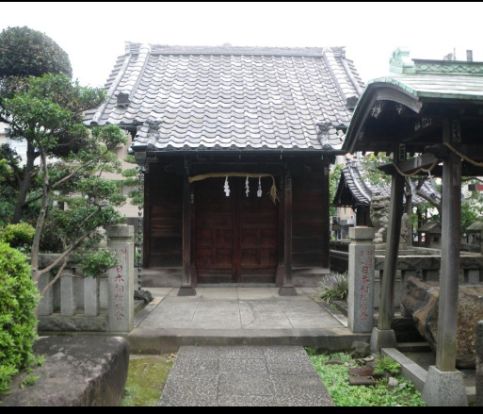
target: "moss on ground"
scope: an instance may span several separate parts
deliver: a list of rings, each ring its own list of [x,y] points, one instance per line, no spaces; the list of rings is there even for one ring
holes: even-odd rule
[[[155,355],[131,356],[129,364],[128,375],[125,387],[125,393],[121,403],[122,406],[156,406],[159,401],[167,378],[174,361],[175,354],[164,354],[160,355]]]

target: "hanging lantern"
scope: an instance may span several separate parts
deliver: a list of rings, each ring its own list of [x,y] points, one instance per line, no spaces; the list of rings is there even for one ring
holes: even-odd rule
[[[262,197],[262,192],[261,181],[261,177],[259,177],[258,184],[257,197],[260,198]]]
[[[224,186],[224,190],[226,197],[229,197],[230,195],[230,189],[228,180],[228,176],[227,175],[225,181]]]
[[[246,197],[249,197],[249,178],[247,175],[245,182],[245,191]]]

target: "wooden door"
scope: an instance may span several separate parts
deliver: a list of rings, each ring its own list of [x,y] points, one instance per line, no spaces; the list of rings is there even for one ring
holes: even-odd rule
[[[271,178],[262,178],[262,197],[257,197],[258,179],[250,179],[250,191],[247,198],[245,191],[245,178],[229,177],[230,197],[226,197],[223,189],[225,178],[207,179],[194,184],[195,232],[195,263],[198,274],[198,283],[256,282],[261,283],[274,282],[277,263],[278,205],[274,204],[267,194],[271,185]]]

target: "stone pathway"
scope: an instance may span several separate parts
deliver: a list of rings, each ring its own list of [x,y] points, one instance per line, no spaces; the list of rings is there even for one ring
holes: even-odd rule
[[[159,405],[164,406],[332,406],[333,404],[326,390],[303,348],[299,346],[182,346],[178,351],[175,363],[168,377]]]

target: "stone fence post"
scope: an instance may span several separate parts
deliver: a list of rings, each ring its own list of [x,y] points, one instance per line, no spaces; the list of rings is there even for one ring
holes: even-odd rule
[[[133,327],[134,313],[134,229],[133,225],[120,224],[111,226],[107,229],[108,245],[109,249],[116,254],[118,261],[118,265],[108,271],[108,330],[112,332],[125,333],[130,332]]]
[[[348,279],[348,320],[349,328],[355,333],[370,333],[373,327],[374,293],[374,274],[375,248],[373,243],[374,235],[374,227],[357,226],[349,228],[349,237],[350,241],[349,248]]]

